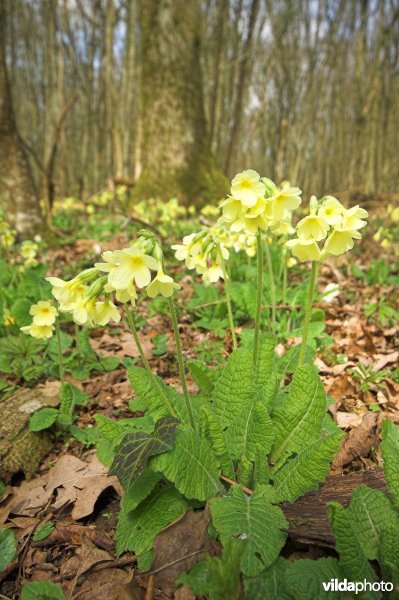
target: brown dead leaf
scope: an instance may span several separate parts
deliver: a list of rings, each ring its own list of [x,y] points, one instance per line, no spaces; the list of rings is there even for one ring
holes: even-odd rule
[[[380,417],[378,413],[368,412],[364,416],[360,425],[349,432],[342,441],[341,446],[332,463],[332,474],[337,474],[342,472],[343,467],[356,458],[367,456],[373,446],[378,445],[378,425]]]
[[[108,470],[98,459],[94,454],[90,463],[86,463],[71,455],[64,455],[57,462],[53,469],[49,472],[46,490],[50,496],[56,488],[57,490],[57,499],[51,506],[56,509],[71,503],[75,504],[71,515],[74,520],[78,520],[92,514],[95,503],[102,492],[109,487],[113,487],[118,494],[122,495],[123,491],[116,477],[107,477]]]
[[[213,546],[207,530],[210,520],[209,510],[207,506],[204,511],[190,511],[175,523],[166,529],[157,536],[154,543],[155,560],[151,568],[154,578],[155,587],[161,590],[167,597],[172,597],[176,589],[176,580],[180,573],[189,571],[195,563],[203,559]],[[137,575],[137,582],[145,588],[148,575]]]
[[[72,519],[78,520],[92,514],[96,501],[104,490],[111,487],[121,496],[122,489],[116,477],[107,477],[108,469],[100,463],[96,455],[92,453],[90,462],[84,462],[73,456],[68,454],[60,457],[53,468],[45,475],[35,478],[29,482],[23,481],[20,486],[12,488],[12,496],[6,508],[2,513],[2,519],[7,518],[8,514],[34,517],[44,508],[48,505],[55,509],[60,508],[70,503],[74,504],[72,512]],[[56,499],[52,502],[54,491],[58,491]]]
[[[359,426],[362,421],[363,416],[362,414],[350,413],[341,411],[337,411],[335,415],[337,424],[341,429],[346,429],[355,427]]]
[[[378,354],[374,356],[374,359],[377,359],[373,366],[373,370],[376,372],[382,370],[386,365],[394,363],[398,366],[399,366],[398,360],[399,358],[399,351],[396,351],[386,355],[380,355]]]

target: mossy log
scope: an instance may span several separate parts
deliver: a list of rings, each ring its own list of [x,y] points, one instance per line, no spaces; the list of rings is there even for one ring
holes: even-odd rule
[[[1,418],[0,423],[0,479],[8,483],[14,474],[22,472],[28,480],[34,475],[41,461],[51,449],[52,445],[51,434],[47,431],[36,433],[29,431],[29,420],[31,415],[42,407],[50,406],[55,407],[59,405],[59,399],[60,383],[52,382],[45,385],[38,386],[32,389],[27,388],[21,389],[0,399]]]

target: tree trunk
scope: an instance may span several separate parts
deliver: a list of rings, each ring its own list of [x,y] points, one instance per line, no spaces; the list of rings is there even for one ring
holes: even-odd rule
[[[0,197],[5,219],[10,222],[20,235],[25,238],[31,237],[42,230],[43,221],[30,167],[21,141],[17,132],[6,65],[4,36],[5,26],[5,13],[4,4],[0,14],[0,145]]]
[[[176,196],[187,202],[205,202],[219,200],[226,191],[226,180],[217,168],[213,157],[204,111],[202,80],[200,65],[200,10],[198,1],[174,0],[140,0],[141,56],[141,146],[140,150],[141,174],[133,194],[137,198],[160,197],[165,199]]]

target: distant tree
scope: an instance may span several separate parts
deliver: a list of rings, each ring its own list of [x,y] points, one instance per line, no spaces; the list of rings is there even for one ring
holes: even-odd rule
[[[30,237],[39,232],[43,226],[43,220],[28,161],[16,127],[6,63],[4,37],[5,11],[0,2],[0,141],[0,201],[6,220],[11,223],[22,237]]]
[[[167,198],[174,195],[195,201],[199,199],[216,201],[226,192],[226,180],[217,166],[211,151],[211,142],[205,116],[200,56],[201,40],[201,17],[199,0],[173,0],[141,0],[139,8],[141,76],[141,93],[139,166],[141,171],[134,195],[146,197],[155,195]]]

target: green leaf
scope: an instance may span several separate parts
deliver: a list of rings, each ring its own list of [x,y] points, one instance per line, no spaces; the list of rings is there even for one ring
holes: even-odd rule
[[[31,302],[24,298],[20,298],[15,301],[11,307],[10,311],[15,320],[18,327],[29,325],[32,321],[32,317],[30,316],[29,311],[31,306]]]
[[[178,420],[171,416],[162,418],[156,423],[153,435],[143,431],[135,433],[128,434],[123,438],[116,456],[109,472],[112,475],[116,475],[125,489],[129,488],[134,482],[145,468],[150,457],[172,450]]]
[[[121,501],[121,509],[125,512],[129,512],[137,508],[137,507],[153,490],[161,478],[161,473],[156,473],[148,469],[145,469],[139,476],[126,490]]]
[[[71,385],[67,382],[62,385],[60,395],[60,400],[59,415],[65,415],[71,419],[73,415],[75,402],[74,401],[74,392]]]
[[[189,585],[196,595],[207,596],[212,600],[231,600],[237,597],[238,586],[240,579],[240,569],[239,565],[245,542],[236,541],[227,545],[224,549],[221,557],[209,557],[204,561],[197,563],[191,570],[189,574],[185,573],[179,576],[176,583]]]
[[[116,552],[118,556],[126,551],[134,552],[138,555],[151,549],[156,535],[170,523],[175,519],[186,511],[188,507],[187,503],[181,494],[173,487],[166,488],[162,486],[158,486],[145,501],[140,504],[134,511],[127,512],[120,510],[116,534]]]
[[[36,542],[44,539],[50,535],[54,530],[55,526],[54,522],[50,521],[48,521],[38,528],[38,529],[32,537],[32,541]]]
[[[274,369],[275,349],[276,341],[274,337],[263,333],[260,340],[259,355],[259,364],[256,384],[259,386],[263,386],[267,384],[272,376]]]
[[[178,392],[164,383],[162,379],[150,373],[144,368],[133,366],[128,369],[128,373],[129,379],[136,394],[136,399],[129,405],[132,411],[147,411],[155,421],[164,416],[169,415],[161,396],[160,391],[155,381],[156,380],[164,392],[167,396],[177,415],[182,422],[189,422],[188,419],[187,409],[183,398]]]
[[[231,454],[238,459],[244,456],[250,460],[254,460],[258,449],[266,454],[269,453],[273,443],[273,423],[266,409],[261,402],[253,402],[251,406],[245,407],[235,419],[228,430],[227,438]]]
[[[202,406],[200,414],[200,418],[204,420],[206,435],[220,463],[222,473],[229,478],[235,479],[233,461],[233,457],[230,452],[225,430],[222,429],[218,420],[208,406]]]
[[[178,490],[190,499],[205,500],[223,490],[219,480],[220,474],[220,467],[219,462],[207,440],[199,436],[195,430],[178,427],[175,444],[173,450],[153,458],[150,465],[153,470],[162,472],[166,478],[175,483]]]
[[[111,356],[107,356],[109,357],[102,357],[100,360],[100,365],[104,371],[109,372],[113,371],[118,368],[118,367],[120,363],[120,359],[117,357]]]
[[[288,593],[285,578],[288,561],[279,556],[271,566],[260,573],[255,577],[244,577],[244,581],[245,597],[251,600],[294,600],[294,597]]]
[[[353,491],[350,505],[346,512],[347,516],[351,521],[352,527],[368,560],[378,559],[383,536],[388,527],[396,529],[397,534],[399,535],[399,518],[396,512],[393,508],[387,496],[381,491],[370,488],[364,485],[360,485]]]
[[[296,370],[291,383],[288,397],[277,406],[273,412],[273,423],[275,431],[275,439],[271,458],[271,462],[275,462],[286,453],[298,452],[319,439],[321,434],[322,424],[326,410],[326,397],[323,385],[318,374],[313,366],[303,365]]]
[[[33,432],[38,432],[47,429],[53,425],[56,421],[59,413],[56,408],[49,407],[45,407],[32,414],[29,421],[29,430]]]
[[[250,401],[254,394],[254,374],[252,352],[248,349],[241,348],[236,350],[231,354],[221,375],[217,382],[213,393],[215,414],[220,420],[222,427],[228,426]]]
[[[246,597],[252,600],[318,600],[322,599],[335,600],[342,597],[339,592],[330,591],[324,591],[322,584],[336,578],[342,581],[344,577],[338,561],[333,558],[323,558],[316,560],[301,559],[292,561],[279,557],[271,566],[256,577],[243,579]]]
[[[298,452],[296,456],[283,464],[280,468],[278,463],[272,472],[272,476],[275,493],[275,500],[278,502],[288,501],[293,502],[302,495],[311,490],[317,489],[318,485],[325,480],[330,468],[330,463],[339,447],[339,445],[344,433],[340,432],[327,437],[321,438],[306,448]]]
[[[244,574],[254,576],[261,572],[264,568],[272,564],[277,557],[285,542],[286,536],[282,529],[287,528],[288,524],[280,508],[272,505],[273,497],[273,489],[269,486],[258,486],[256,490],[252,496],[247,496],[240,487],[236,486],[232,488],[230,496],[211,499],[210,504],[211,512],[214,526],[218,532],[224,546],[236,538],[247,541],[241,560],[241,569]]]
[[[88,329],[82,328],[76,337],[76,344],[80,357],[85,361],[90,363],[94,363],[94,364],[98,362],[97,356],[92,347],[90,342],[90,338]]]
[[[63,592],[60,586],[51,582],[47,581],[33,581],[24,585],[21,592],[21,600],[66,600],[66,597]]]
[[[51,357],[56,361],[58,360],[58,349],[56,336],[52,337],[48,344],[48,352]],[[70,348],[73,342],[73,338],[69,335],[62,331],[60,331],[61,348],[62,352]]]
[[[205,395],[210,395],[214,389],[213,374],[210,368],[205,365],[199,361],[189,361],[187,364],[188,369],[192,377],[199,388]]]
[[[278,379],[282,382],[284,382],[285,376],[288,374],[294,373],[298,366],[298,361],[300,349],[300,344],[291,348],[281,357],[279,359],[277,362],[277,373]],[[307,345],[303,362],[306,364],[312,365],[314,361],[315,355],[315,350],[311,346]]]
[[[10,529],[0,528],[0,572],[10,563],[13,561],[16,555],[16,543],[15,536],[14,532]]]
[[[399,582],[399,546],[397,542],[398,538],[398,531],[397,526],[391,525],[387,525],[382,535],[380,554],[380,564],[382,572],[382,578],[384,581]],[[398,594],[397,592],[391,597],[397,598]]]
[[[380,445],[381,452],[384,463],[384,473],[388,488],[392,496],[393,502],[396,508],[399,509],[399,429],[391,420],[387,419],[382,424],[381,430],[382,436],[382,441]]]
[[[365,579],[371,583],[377,581],[376,575],[369,563],[361,544],[358,539],[350,517],[348,513],[341,504],[334,502],[328,503],[328,515],[331,526],[336,539],[336,549],[340,557],[340,563],[345,574],[351,581],[361,581]],[[366,595],[365,593],[363,598],[379,598],[378,594],[370,592]]]

